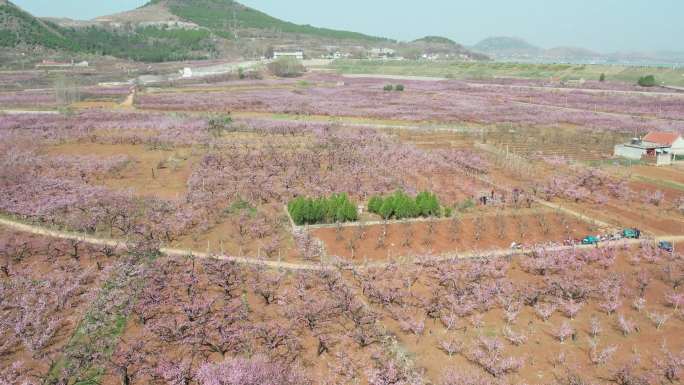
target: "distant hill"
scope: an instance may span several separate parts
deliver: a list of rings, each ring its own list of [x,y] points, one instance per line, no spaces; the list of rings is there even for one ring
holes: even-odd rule
[[[207,29],[224,38],[265,37],[275,34],[292,34],[305,35],[323,38],[342,39],[368,41],[383,41],[388,39],[376,37],[354,32],[315,27],[310,25],[301,25],[281,20],[232,0],[153,0],[140,8],[114,15],[97,18],[96,21],[125,23],[158,22],[174,20],[188,22]]]
[[[107,55],[149,62],[174,60],[201,59],[208,58],[216,49],[212,40],[212,34],[205,30],[164,29],[148,26],[134,26],[128,29],[114,28],[95,22],[84,22],[67,19],[43,19],[37,18],[6,0],[0,0],[0,47],[23,49],[34,49],[39,48],[74,53]]]
[[[418,39],[415,40],[411,43],[439,44],[450,45],[458,45],[456,42],[448,38],[439,36],[425,36],[425,37]]]
[[[542,53],[543,49],[535,46],[522,39],[513,37],[490,37],[479,42],[471,48],[478,52],[497,57],[502,56],[535,56]]]
[[[598,58],[602,57],[602,54],[586,49],[579,47],[554,47],[543,52],[543,55],[548,58],[568,59],[575,60],[584,60]]]
[[[478,60],[488,60],[489,58],[484,54],[473,52],[462,45],[448,38],[439,36],[427,36],[407,43],[407,45],[410,49],[429,55],[449,55],[449,57],[456,57],[473,59]]]
[[[355,32],[296,24],[276,18],[232,0],[153,0],[139,8],[86,21],[58,18],[36,18],[5,0],[0,0],[0,47],[41,47],[70,52],[105,55],[150,62],[204,59],[221,57],[227,58],[268,56],[273,50],[303,50],[308,57],[331,56],[338,52],[355,57],[362,57],[375,49],[393,49],[398,52],[408,52],[417,57],[425,54],[476,60],[487,59],[485,55],[472,52],[461,45],[445,37],[431,36],[406,43]]]
[[[522,39],[514,37],[491,37],[481,41],[471,48],[476,51],[484,53],[497,59],[506,60],[538,61],[539,62],[590,62],[596,60],[602,60],[603,54],[579,47],[574,47],[562,46],[546,49],[534,45]]]
[[[0,0],[0,47],[12,47],[20,45],[30,46],[37,45],[43,46],[48,48],[61,49],[69,47],[70,43],[68,39],[61,28],[55,24],[41,20],[22,10],[10,2],[5,0]]]

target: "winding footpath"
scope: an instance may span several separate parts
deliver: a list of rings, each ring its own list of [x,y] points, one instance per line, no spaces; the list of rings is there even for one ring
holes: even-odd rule
[[[298,263],[268,260],[246,257],[239,257],[206,253],[193,250],[168,248],[161,248],[159,252],[170,257],[193,257],[201,259],[219,259],[245,265],[259,266],[267,268],[294,271],[318,271],[333,270],[339,267],[339,264],[327,263]],[[124,248],[128,246],[127,241],[104,238],[58,230],[54,230],[44,227],[28,224],[12,219],[0,218],[0,225],[16,231],[59,239],[79,241],[88,244],[98,246],[106,246],[116,248]],[[450,254],[411,260],[407,259],[407,262],[421,263],[430,261],[445,262],[464,259],[510,257],[534,253],[535,248],[521,250],[503,249]],[[638,245],[646,240],[623,239],[616,241],[607,241],[595,246],[588,245],[554,246],[546,247],[545,250],[552,251],[560,251],[589,249],[597,247],[610,247],[624,245]],[[357,264],[349,263],[349,267],[362,268],[386,266],[394,262],[377,261]],[[656,237],[649,240],[655,243],[664,240],[672,242],[684,242],[684,236],[680,235]]]

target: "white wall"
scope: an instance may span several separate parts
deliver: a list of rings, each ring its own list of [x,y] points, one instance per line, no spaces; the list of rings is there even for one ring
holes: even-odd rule
[[[614,155],[617,156],[636,160],[640,160],[642,156],[647,152],[641,149],[627,146],[621,144],[615,146]]]
[[[676,155],[684,155],[684,138],[680,137],[673,144],[671,150],[672,153]]]

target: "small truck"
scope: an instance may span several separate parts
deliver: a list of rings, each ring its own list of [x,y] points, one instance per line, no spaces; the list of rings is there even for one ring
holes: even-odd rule
[[[674,249],[673,243],[672,242],[664,241],[660,241],[658,245],[658,247],[659,249],[669,253],[673,253]]]
[[[598,245],[600,241],[600,238],[596,236],[588,236],[583,239],[582,239],[581,243],[584,245]]]
[[[622,237],[626,239],[640,239],[641,237],[641,232],[639,229],[633,228],[627,228],[622,231]]]

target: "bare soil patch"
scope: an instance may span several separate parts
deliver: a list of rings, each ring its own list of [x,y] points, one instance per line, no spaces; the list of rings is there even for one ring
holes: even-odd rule
[[[71,143],[48,147],[46,151],[48,155],[92,155],[102,157],[108,157],[123,155],[130,157],[131,161],[128,166],[115,175],[108,175],[92,182],[106,186],[113,189],[122,190],[132,189],[135,194],[141,196],[153,196],[165,199],[177,199],[184,195],[187,190],[187,181],[191,174],[193,167],[199,160],[201,154],[190,148],[176,148],[172,150],[151,150],[142,145],[79,143]]]
[[[526,210],[518,214],[504,213],[500,214],[490,213],[485,215],[473,214],[465,216],[457,226],[453,220],[446,220],[370,226],[317,229],[311,231],[313,236],[325,242],[327,256],[336,256],[358,261],[369,260],[391,260],[395,258],[428,255],[438,255],[468,251],[480,251],[509,248],[513,242],[520,243],[530,246],[543,243],[561,243],[569,239],[582,238],[596,231],[591,225],[565,215],[545,210],[536,212]]]

